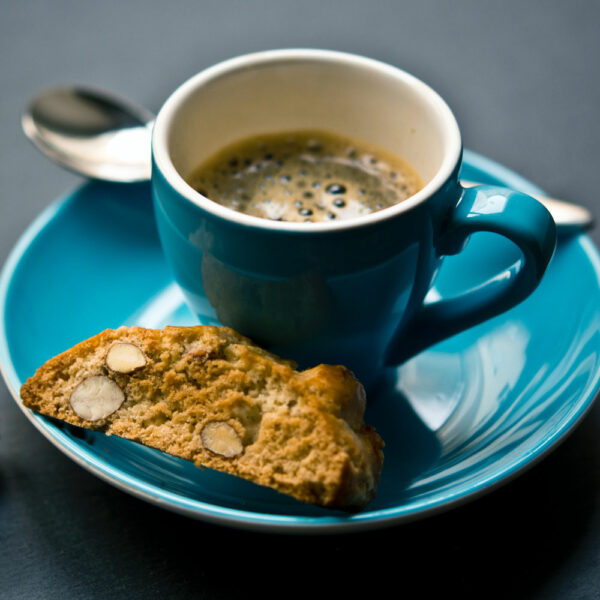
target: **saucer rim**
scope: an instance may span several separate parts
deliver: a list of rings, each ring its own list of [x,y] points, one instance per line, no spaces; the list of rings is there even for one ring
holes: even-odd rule
[[[566,418],[559,428],[528,452],[487,478],[447,496],[421,500],[409,509],[398,506],[346,516],[320,516],[282,515],[234,509],[193,499],[158,488],[115,468],[109,463],[96,459],[42,417],[26,409],[20,401],[19,390],[21,383],[12,362],[5,326],[6,301],[12,279],[20,262],[37,236],[67,206],[75,199],[78,190],[89,184],[85,183],[58,198],[38,215],[19,238],[8,256],[0,274],[0,372],[13,399],[32,424],[56,447],[77,464],[108,483],[129,494],[175,513],[220,525],[255,531],[289,533],[337,533],[378,529],[416,520],[444,512],[476,499],[511,481],[535,465],[552,451],[572,433],[591,407],[600,386],[600,369],[596,372],[579,395],[575,412]],[[532,194],[543,194],[542,189],[505,166],[472,151],[464,150],[464,162],[517,189]],[[582,232],[577,239],[600,282],[600,254],[589,237]]]

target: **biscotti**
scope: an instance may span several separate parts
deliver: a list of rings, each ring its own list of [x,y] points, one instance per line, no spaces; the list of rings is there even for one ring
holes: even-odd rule
[[[304,371],[296,371],[294,363],[270,354],[231,329],[223,327],[197,326],[193,327],[168,327],[160,331],[135,327],[106,330],[48,361],[20,388],[23,404],[34,411],[75,425],[131,440],[206,467],[238,476],[312,504],[354,512],[365,507],[374,497],[383,461],[383,442],[373,428],[364,423],[365,396],[363,387],[344,366],[320,365]]]

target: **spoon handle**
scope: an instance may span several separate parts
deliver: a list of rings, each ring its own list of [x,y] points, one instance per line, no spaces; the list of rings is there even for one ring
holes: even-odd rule
[[[594,218],[591,212],[583,206],[545,196],[529,194],[546,207],[554,219],[560,233],[572,232],[576,232],[590,229],[594,223]],[[480,184],[476,182],[465,180],[459,181],[463,187],[472,187]]]

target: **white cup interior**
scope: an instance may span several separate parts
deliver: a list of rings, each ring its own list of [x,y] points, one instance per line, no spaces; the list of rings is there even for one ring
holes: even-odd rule
[[[318,129],[340,134],[380,146],[407,160],[418,172],[426,186],[445,181],[459,159],[461,144],[459,130],[451,110],[436,92],[416,78],[399,69],[374,60],[338,52],[311,50],[281,50],[257,53],[224,62],[199,74],[181,86],[166,103],[157,119],[154,143],[155,156],[162,169],[169,161],[183,180],[206,158],[229,143],[257,134],[306,129]]]

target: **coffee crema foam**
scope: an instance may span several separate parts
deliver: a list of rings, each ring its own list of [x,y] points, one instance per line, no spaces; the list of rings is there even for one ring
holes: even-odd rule
[[[277,221],[304,222],[316,222],[353,219],[389,207],[410,197],[423,187],[422,181],[413,167],[404,160],[387,151],[367,143],[323,131],[296,131],[255,136],[241,140],[222,149],[200,165],[188,178],[188,183],[202,195],[224,206],[246,214]]]

